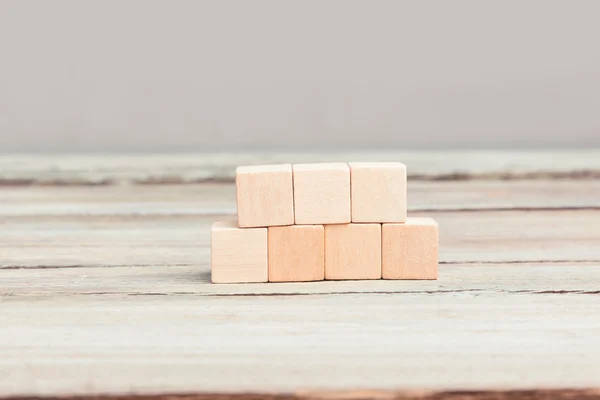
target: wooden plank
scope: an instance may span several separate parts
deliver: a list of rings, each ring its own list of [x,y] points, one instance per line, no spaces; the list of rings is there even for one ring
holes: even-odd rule
[[[336,281],[292,283],[250,284],[234,284],[222,285],[210,284],[210,269],[208,265],[188,266],[173,266],[97,268],[89,267],[74,268],[6,269],[0,270],[0,301],[20,297],[43,298],[50,297],[54,298],[90,295],[163,295],[186,296],[305,295],[322,295],[364,293],[399,294],[404,293],[430,295],[453,292],[458,295],[463,292],[501,295],[506,294],[599,294],[600,262],[593,263],[571,262],[548,265],[539,263],[507,264],[453,264],[440,266],[439,279],[434,281],[390,281],[386,280],[364,281]]]
[[[528,151],[504,150],[396,151],[351,151],[327,153],[323,152],[283,152],[171,154],[71,155],[0,155],[0,183],[11,184],[43,184],[47,185],[84,184],[191,182],[234,180],[236,166],[244,165],[325,162],[372,161],[393,161],[406,163],[409,179],[471,179],[558,178],[567,179],[578,178],[597,179],[600,175],[600,151],[596,149],[582,150],[538,150]]]
[[[34,216],[93,215],[208,215],[231,214],[236,212],[234,184],[204,184],[187,185],[130,185],[91,187],[59,187],[53,186],[3,187],[0,193],[0,217]],[[527,209],[562,208],[600,208],[600,181],[540,181],[467,181],[431,182],[409,181],[408,198],[409,211],[517,208]]]
[[[156,265],[207,265],[209,261],[210,226],[213,219],[223,218],[211,216],[151,216],[80,216],[13,218],[2,218],[0,233],[0,267],[91,266]],[[600,212],[592,211],[429,212],[425,213],[412,212],[410,216],[432,216],[440,224],[440,262],[452,262],[577,261],[589,261],[600,260]]]
[[[156,393],[214,391],[241,392],[285,392],[302,390],[366,388],[383,390],[408,388],[445,389],[592,387],[600,374],[600,320],[591,316],[600,315],[598,294],[552,293],[543,294],[453,291],[444,293],[359,294],[302,296],[130,296],[126,294],[46,297],[3,297],[0,319],[0,392],[4,395],[51,395],[109,393]],[[548,275],[541,268],[537,278]]]

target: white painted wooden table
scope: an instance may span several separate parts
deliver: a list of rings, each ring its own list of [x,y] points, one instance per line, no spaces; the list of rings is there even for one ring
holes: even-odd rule
[[[570,169],[552,160],[578,157],[570,153],[470,153],[472,162],[453,153],[405,154],[415,165],[409,191],[409,214],[433,216],[441,225],[440,277],[438,281],[372,281],[231,285],[210,285],[209,228],[212,219],[231,217],[235,209],[234,186],[228,182],[233,164],[262,160],[260,156],[190,156],[120,157],[0,157],[0,344],[0,397],[31,396],[115,395],[189,393],[197,400],[215,392],[241,397],[246,393],[316,397],[471,396],[484,399],[488,396],[600,396],[593,388],[600,387],[600,180],[599,151],[581,154]],[[296,155],[294,161],[325,159],[359,159],[358,155]],[[359,158],[403,160],[402,154],[368,155]],[[542,392],[542,389],[576,388],[583,391]],[[451,159],[461,159],[460,171],[450,167]],[[517,389],[532,389],[528,392],[506,392]],[[451,390],[472,390],[469,395]]]

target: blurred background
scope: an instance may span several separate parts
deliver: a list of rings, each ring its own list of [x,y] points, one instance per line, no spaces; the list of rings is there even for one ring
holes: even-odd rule
[[[0,153],[23,153],[232,151],[266,149],[307,150],[368,149],[480,149],[588,148],[600,145],[600,2],[596,1],[349,1],[153,1],[5,0],[0,3]]]

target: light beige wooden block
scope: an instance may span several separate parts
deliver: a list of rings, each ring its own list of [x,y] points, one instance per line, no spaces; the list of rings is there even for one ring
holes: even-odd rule
[[[269,282],[278,282],[318,281],[324,279],[324,227],[320,225],[295,225],[282,227],[268,227],[268,248]]]
[[[236,171],[236,188],[238,223],[239,227],[259,227],[289,225],[294,224],[294,207],[292,177],[292,168],[290,164],[275,165],[249,166],[238,167]]]
[[[293,166],[295,224],[332,224],[349,223],[351,219],[350,180],[350,173],[348,165],[344,163],[319,163],[315,164],[297,164]]]
[[[407,191],[406,168],[404,164],[393,162],[354,162],[349,164],[351,177],[352,222],[405,222],[407,217]]]
[[[382,278],[387,279],[438,279],[438,225],[432,218],[408,218],[405,224],[382,224]]]
[[[213,283],[246,283],[267,282],[268,278],[267,245],[267,228],[248,228],[244,229],[238,228],[235,221],[220,221],[213,223],[211,233],[211,279]]]
[[[342,225],[325,225],[325,279],[341,280],[381,279],[381,224],[344,224]]]

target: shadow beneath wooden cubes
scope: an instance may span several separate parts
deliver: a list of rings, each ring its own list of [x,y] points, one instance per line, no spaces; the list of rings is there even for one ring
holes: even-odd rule
[[[193,277],[195,282],[202,283],[211,283],[211,273],[210,269],[205,271],[201,271],[197,273],[195,273]]]

